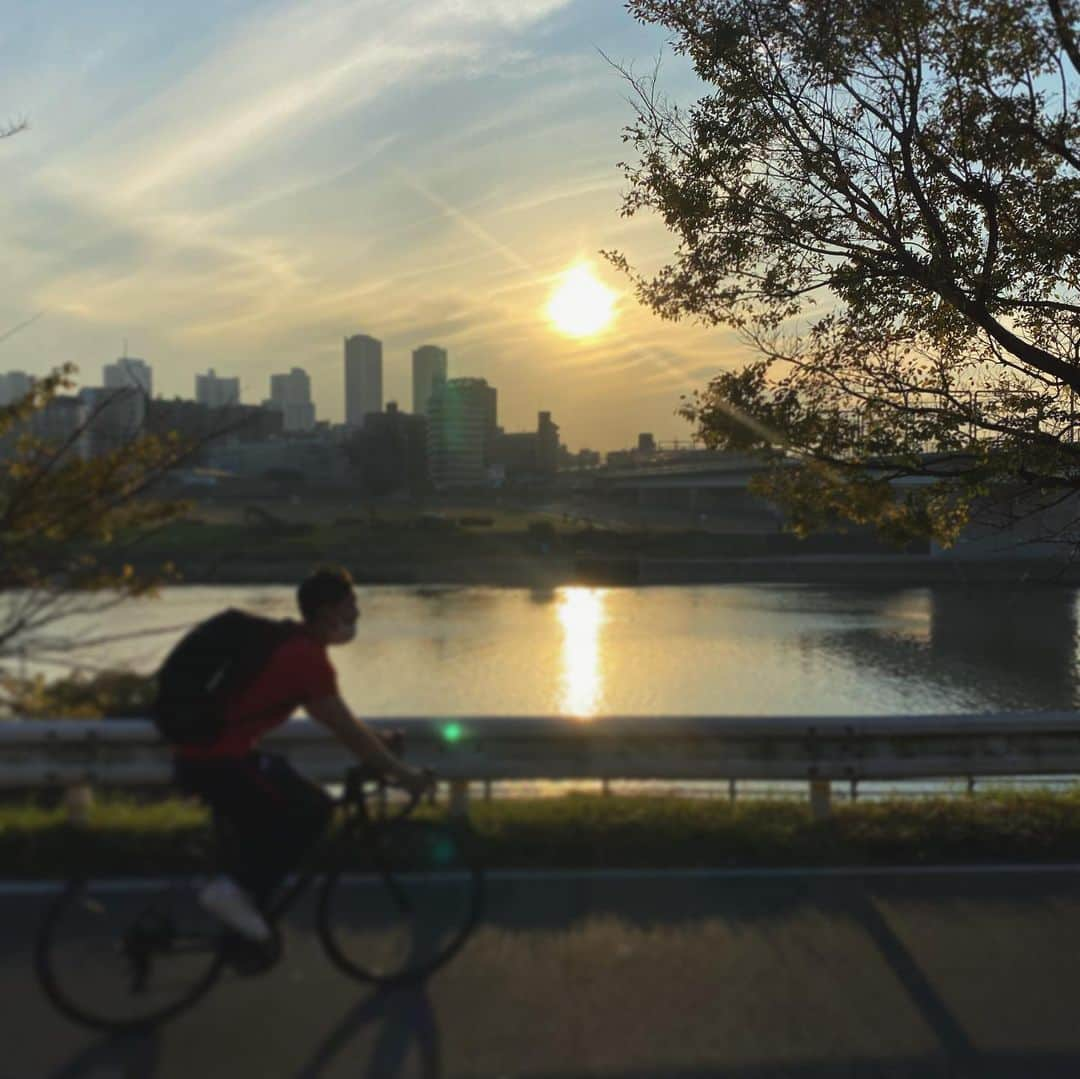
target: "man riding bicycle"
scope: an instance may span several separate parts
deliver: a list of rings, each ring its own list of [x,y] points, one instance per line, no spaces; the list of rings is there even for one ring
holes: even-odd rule
[[[327,726],[356,757],[414,795],[423,793],[434,781],[429,773],[408,767],[389,751],[378,734],[352,713],[338,692],[336,675],[327,655],[327,647],[354,639],[359,612],[351,578],[344,569],[321,569],[310,576],[298,587],[297,598],[303,621],[273,651],[261,671],[228,703],[223,731],[210,743],[174,746],[175,777],[181,788],[202,798],[211,808],[222,839],[223,874],[211,880],[198,894],[201,905],[226,925],[252,940],[267,940],[272,932],[260,910],[282,880],[293,869],[329,825],[334,803],[319,786],[302,777],[283,757],[256,749],[261,736],[286,721],[299,705],[313,718]]]

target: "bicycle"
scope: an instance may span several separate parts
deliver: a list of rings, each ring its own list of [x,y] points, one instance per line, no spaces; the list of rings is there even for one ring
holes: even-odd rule
[[[467,848],[471,845],[467,829],[448,820],[412,819],[420,798],[414,794],[403,808],[394,805],[384,780],[361,765],[348,770],[338,805],[344,821],[322,846],[329,868],[317,868],[314,858],[263,910],[273,934],[266,944],[250,941],[228,929],[198,907],[195,884],[152,883],[148,893],[132,895],[130,888],[83,876],[74,877],[47,910],[38,933],[35,950],[35,971],[48,998],[64,1015],[87,1027],[114,1032],[141,1030],[167,1021],[201,1000],[229,967],[243,975],[264,974],[283,954],[279,920],[321,875],[316,925],[325,953],[344,974],[385,989],[422,982],[461,949],[482,914],[483,875]]]

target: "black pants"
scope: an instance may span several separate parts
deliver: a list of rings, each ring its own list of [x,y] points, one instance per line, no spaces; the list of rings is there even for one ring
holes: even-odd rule
[[[212,810],[221,848],[223,869],[262,906],[277,887],[325,831],[332,817],[333,801],[322,789],[298,774],[282,756],[254,751],[245,757],[208,761],[175,760],[175,777],[180,788],[203,799]]]

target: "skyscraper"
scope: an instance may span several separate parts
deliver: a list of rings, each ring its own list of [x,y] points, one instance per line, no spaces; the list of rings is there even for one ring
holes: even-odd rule
[[[288,431],[302,431],[311,430],[315,425],[315,409],[311,399],[310,378],[304,370],[293,367],[288,374],[271,375],[271,395],[267,406],[283,414],[283,430]]]
[[[117,450],[136,438],[145,421],[146,411],[146,399],[141,393],[132,393],[130,385],[116,387],[82,387],[78,393],[78,423],[81,429],[77,444],[80,455],[87,459]]]
[[[238,377],[224,378],[215,375],[214,369],[210,369],[206,375],[196,375],[196,401],[212,408],[218,408],[239,403],[240,392]]]
[[[133,387],[141,391],[144,397],[153,398],[153,384],[152,367],[141,359],[126,356],[119,358],[115,363],[103,365],[103,386],[108,389],[118,389]]]
[[[412,352],[413,402],[412,414],[427,415],[429,400],[436,382],[446,383],[448,367],[447,351],[434,345],[423,345]]]
[[[496,390],[481,378],[459,378],[437,385],[431,397],[428,418],[428,457],[431,479],[436,488],[483,485],[487,479],[487,466],[496,425]]]
[[[345,424],[352,427],[362,427],[365,415],[370,412],[381,412],[383,401],[382,378],[382,342],[366,335],[355,335],[345,339]]]
[[[103,365],[103,388],[108,391],[114,391],[121,396],[127,395],[131,398],[124,406],[113,405],[111,411],[116,412],[121,406],[130,417],[136,429],[141,426],[146,417],[147,403],[152,397],[152,368],[141,359],[124,356],[112,364]]]

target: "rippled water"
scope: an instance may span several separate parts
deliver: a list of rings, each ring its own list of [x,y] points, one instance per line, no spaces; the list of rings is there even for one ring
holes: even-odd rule
[[[357,640],[331,651],[344,694],[357,713],[368,716],[451,714],[708,714],[713,715],[922,713],[1073,708],[1078,700],[1077,591],[1058,587],[1017,590],[900,589],[865,591],[814,587],[719,585],[636,589],[562,588],[546,592],[477,588],[358,588],[362,614]],[[156,599],[132,603],[99,620],[71,621],[65,628],[79,636],[132,635],[129,640],[72,655],[80,663],[152,669],[185,627],[231,604],[279,616],[294,615],[293,590],[277,586],[172,588]]]

